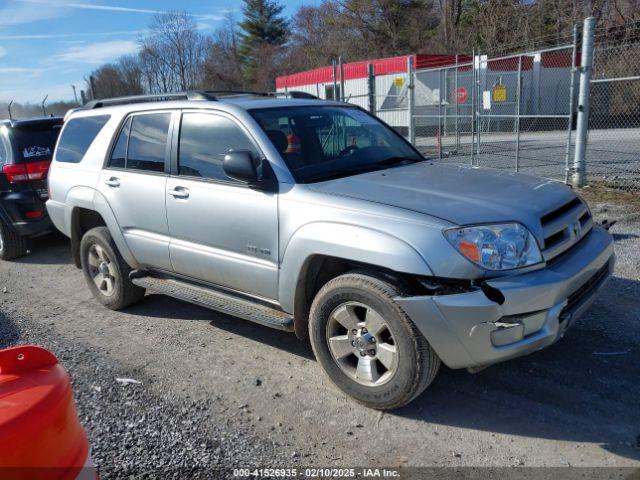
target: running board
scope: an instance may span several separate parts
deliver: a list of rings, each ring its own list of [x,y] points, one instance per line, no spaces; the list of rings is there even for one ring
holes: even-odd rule
[[[225,293],[215,290],[174,279],[165,279],[148,276],[138,277],[132,276],[131,282],[152,292],[169,296],[202,306],[222,313],[241,318],[273,328],[290,332],[294,331],[293,317],[287,313]]]

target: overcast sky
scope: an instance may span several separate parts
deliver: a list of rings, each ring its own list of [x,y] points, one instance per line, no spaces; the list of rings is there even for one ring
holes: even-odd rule
[[[154,13],[172,10],[185,10],[193,15],[202,31],[207,33],[216,29],[227,15],[231,14],[240,19],[241,0],[29,0],[0,0],[0,100],[40,103],[47,93],[50,100],[73,100],[71,84],[75,84],[79,89],[84,88],[84,79],[94,68],[123,54],[136,52],[138,48],[137,39],[144,33]],[[295,0],[286,2],[286,15],[292,15],[301,4],[317,4],[318,0]]]

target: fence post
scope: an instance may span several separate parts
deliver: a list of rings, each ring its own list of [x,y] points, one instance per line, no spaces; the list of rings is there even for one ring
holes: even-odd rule
[[[441,160],[442,158],[442,127],[443,123],[442,106],[442,86],[443,88],[442,81],[442,70],[438,70],[439,82],[439,90],[438,88],[439,93],[438,106],[438,126],[437,137],[438,159]]]
[[[413,55],[409,55],[407,58],[408,86],[408,134],[409,140],[412,145],[416,146],[415,117],[415,84],[414,61]]]
[[[475,85],[476,83],[476,53],[475,48],[472,51],[472,75],[471,98],[471,151],[470,162],[472,167],[474,165],[475,147],[475,132],[476,110],[476,104],[478,100],[477,98]]]
[[[458,69],[459,57],[457,53],[455,56],[454,88],[454,92],[452,98],[455,102],[455,127],[456,149],[456,155],[459,154],[460,148],[459,120],[459,113],[458,88],[459,88],[458,81]],[[450,96],[450,91],[446,93]]]
[[[368,88],[369,106],[369,110],[374,116],[376,113],[376,109],[375,86],[375,81],[374,66],[372,63],[368,63]]]
[[[574,187],[582,187],[585,182],[586,167],[585,162],[588,125],[590,92],[590,82],[592,73],[594,41],[594,30],[596,19],[593,17],[589,17],[584,20],[581,60],[579,93],[577,119],[576,136],[576,142],[573,171],[572,183]]]
[[[337,71],[337,63],[335,59],[335,57],[332,61],[333,77],[333,96],[332,100],[337,101],[339,100],[338,93]]]
[[[340,84],[340,101],[345,102],[346,97],[345,92],[344,66],[342,56],[339,56],[338,60],[339,64]]]
[[[570,100],[569,107],[567,135],[567,141],[565,151],[565,184],[569,184],[571,147],[571,143],[573,126],[573,118],[575,99],[575,85],[576,63],[577,50],[578,32],[578,25],[575,23],[573,30],[572,66],[571,69],[569,99]]]
[[[519,55],[518,60],[518,71],[516,97],[516,142],[515,165],[515,171],[518,172],[519,170],[520,131],[520,110],[522,82],[522,55]]]

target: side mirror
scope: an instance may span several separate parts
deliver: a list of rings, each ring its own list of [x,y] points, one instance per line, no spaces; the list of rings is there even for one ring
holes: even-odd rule
[[[223,170],[228,177],[250,184],[258,182],[258,175],[257,170],[254,164],[251,152],[247,150],[234,150],[225,155],[223,166]]]

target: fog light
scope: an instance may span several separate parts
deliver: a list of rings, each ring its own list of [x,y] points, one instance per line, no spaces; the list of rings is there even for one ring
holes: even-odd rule
[[[493,345],[497,347],[509,345],[524,339],[524,325],[517,323],[496,323],[498,329],[491,332],[491,340]]]

